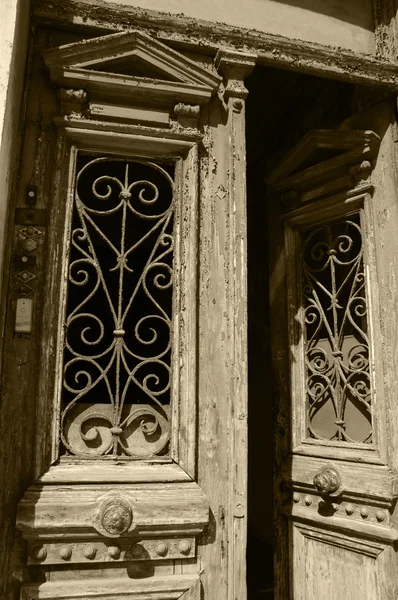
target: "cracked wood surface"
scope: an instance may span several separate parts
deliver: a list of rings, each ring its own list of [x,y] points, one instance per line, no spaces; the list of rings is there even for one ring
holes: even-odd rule
[[[259,64],[363,84],[378,86],[394,90],[398,89],[398,67],[387,60],[385,54],[379,52],[379,58],[361,53],[311,42],[290,39],[281,35],[275,35],[252,29],[248,29],[186,17],[182,15],[174,15],[123,5],[107,4],[99,0],[94,4],[88,0],[66,0],[61,3],[54,1],[51,6],[43,0],[36,0],[33,9],[33,16],[36,22],[83,30],[95,35],[132,29],[132,24],[154,35],[160,40],[174,46],[214,55],[220,47],[249,52],[257,53]]]

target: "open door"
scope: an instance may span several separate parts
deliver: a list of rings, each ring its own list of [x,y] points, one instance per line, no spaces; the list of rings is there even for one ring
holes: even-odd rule
[[[343,130],[311,130],[289,153],[268,178],[270,193],[270,280],[272,349],[276,386],[276,426],[277,480],[275,489],[277,533],[276,564],[276,599],[318,600],[395,598],[397,593],[396,558],[395,547],[398,537],[394,513],[398,490],[396,472],[397,419],[391,382],[395,381],[390,352],[394,352],[396,309],[391,303],[395,263],[391,232],[396,220],[396,211],[391,200],[393,151],[391,129],[387,128],[383,141],[373,131]]]

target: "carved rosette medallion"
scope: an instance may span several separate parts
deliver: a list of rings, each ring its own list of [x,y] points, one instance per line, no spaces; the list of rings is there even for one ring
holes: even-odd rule
[[[100,521],[101,527],[104,531],[111,536],[119,536],[129,530],[131,526],[133,518],[131,507],[127,501],[121,498],[111,498],[102,506],[100,514]]]

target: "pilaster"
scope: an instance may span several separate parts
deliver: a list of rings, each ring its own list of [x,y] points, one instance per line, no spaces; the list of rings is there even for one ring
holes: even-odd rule
[[[218,51],[215,61],[218,71],[223,77],[223,87],[221,91],[227,112],[227,138],[228,182],[229,248],[230,274],[229,315],[231,336],[230,351],[230,402],[229,413],[231,421],[229,452],[231,469],[230,482],[229,530],[230,535],[228,574],[228,600],[246,599],[246,552],[247,518],[247,418],[248,408],[247,385],[248,381],[247,364],[247,233],[246,210],[246,151],[245,128],[245,102],[248,92],[243,81],[253,70],[256,60],[255,54],[223,50]]]

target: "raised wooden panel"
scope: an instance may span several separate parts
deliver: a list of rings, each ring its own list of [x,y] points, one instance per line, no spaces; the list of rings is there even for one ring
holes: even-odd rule
[[[351,600],[374,600],[378,597],[376,585],[375,560],[367,555],[359,553],[347,547],[340,547],[323,539],[318,540],[306,537],[294,526],[292,542],[295,548],[295,559],[292,567],[294,598],[298,600],[334,600],[338,599]]]
[[[70,600],[94,598],[101,600],[109,600],[110,597],[120,600],[176,600],[192,588],[197,589],[197,575],[183,575],[181,576],[162,576],[154,577],[149,580],[144,579],[140,581],[123,578],[118,579],[86,578],[81,580],[57,581],[44,583],[40,585],[28,585],[23,587],[21,594],[21,600]],[[195,595],[191,599],[188,595],[189,600],[196,600]]]

